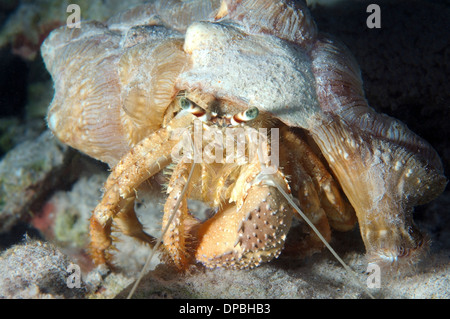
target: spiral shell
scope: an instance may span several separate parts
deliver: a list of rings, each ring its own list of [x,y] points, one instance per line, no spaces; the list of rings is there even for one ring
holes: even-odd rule
[[[97,23],[84,23],[81,31],[64,28],[52,33],[42,46],[42,54],[47,63],[47,67],[55,81],[55,95],[49,109],[48,122],[50,128],[60,140],[89,155],[113,166],[128,150],[145,136],[159,128],[163,120],[164,112],[176,94],[174,82],[187,62],[182,48],[183,42],[180,33],[157,26],[140,26],[131,28],[125,33],[110,30],[104,25]],[[141,72],[144,67],[147,72]]]

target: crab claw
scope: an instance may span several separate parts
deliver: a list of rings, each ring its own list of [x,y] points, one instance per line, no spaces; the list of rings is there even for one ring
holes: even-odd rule
[[[291,225],[292,217],[292,210],[286,200],[279,192],[275,186],[268,185],[264,180],[254,183],[246,191],[244,186],[243,191],[238,197],[243,199],[241,204],[238,199],[237,203],[230,204],[213,217],[202,224],[198,232],[199,242],[196,253],[196,259],[208,267],[247,268],[252,268],[279,256],[284,245],[286,237]],[[284,188],[288,189],[281,172],[277,172],[274,178],[285,184]]]

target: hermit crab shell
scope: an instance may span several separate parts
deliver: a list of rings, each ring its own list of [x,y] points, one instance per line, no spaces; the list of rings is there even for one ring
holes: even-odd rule
[[[182,90],[198,90],[215,95],[218,99],[225,99],[246,107],[253,105],[278,117],[288,124],[307,128],[309,119],[320,110],[315,90],[314,79],[311,61],[303,50],[276,37],[271,37],[246,34],[242,29],[230,24],[222,23],[198,22],[191,25],[186,32],[184,47],[185,52],[190,55],[192,67],[180,75],[176,86]]]
[[[207,93],[245,109],[253,105],[292,127],[299,127],[307,131],[317,145],[356,211],[368,251],[382,251],[395,247],[411,249],[421,245],[413,227],[411,214],[413,206],[429,201],[442,192],[446,184],[440,159],[432,147],[397,120],[377,113],[366,104],[358,65],[346,48],[336,40],[319,33],[313,20],[303,1],[226,0],[222,1],[171,1],[152,1],[112,17],[106,24],[91,22],[83,23],[80,29],[61,28],[52,32],[42,46],[42,55],[55,83],[55,96],[49,109],[48,122],[50,128],[59,139],[79,150],[112,166],[135,144],[162,126],[170,104],[181,90]]]
[[[125,36],[121,33],[109,30],[106,26],[98,23],[84,23],[82,29],[61,29],[52,33],[42,46],[42,53],[49,71],[55,80],[55,95],[49,109],[48,125],[59,139],[77,149],[112,166],[137,142],[161,126],[165,110],[176,94],[174,82],[186,62],[181,35],[162,27],[138,27],[130,29]]]

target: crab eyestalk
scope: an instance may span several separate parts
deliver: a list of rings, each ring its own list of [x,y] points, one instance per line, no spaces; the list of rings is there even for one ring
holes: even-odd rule
[[[237,113],[232,117],[231,122],[233,125],[237,125],[241,123],[247,122],[253,120],[257,118],[259,114],[259,112],[258,108],[254,107],[252,107],[245,111]]]

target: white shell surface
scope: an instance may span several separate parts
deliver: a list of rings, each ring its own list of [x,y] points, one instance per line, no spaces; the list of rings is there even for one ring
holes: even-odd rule
[[[239,104],[257,107],[261,110],[269,112],[290,125],[308,128],[308,119],[321,110],[317,98],[311,60],[305,52],[297,46],[292,46],[287,42],[275,37],[267,35],[250,35],[243,32],[238,26],[224,23],[196,22],[189,27],[186,32],[184,48],[187,54],[191,54],[192,68],[181,74],[177,85],[179,89],[200,89],[204,92],[213,94],[218,98],[227,99]]]

